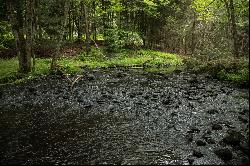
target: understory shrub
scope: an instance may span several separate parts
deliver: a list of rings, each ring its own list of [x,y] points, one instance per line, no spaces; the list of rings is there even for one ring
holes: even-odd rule
[[[107,51],[110,52],[116,52],[123,48],[138,49],[143,45],[143,41],[142,39],[137,32],[134,32],[125,30],[121,30],[116,28],[111,28],[113,29],[107,29],[106,32],[105,40],[107,44]]]

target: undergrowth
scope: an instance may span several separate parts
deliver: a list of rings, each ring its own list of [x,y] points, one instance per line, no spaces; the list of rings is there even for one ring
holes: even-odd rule
[[[24,82],[28,80],[47,75],[51,73],[50,69],[51,59],[48,58],[44,59],[37,58],[36,61],[35,70],[27,74],[23,74],[18,72],[18,60],[17,58],[13,58],[11,59],[0,59],[0,85],[3,84],[16,84]],[[81,71],[80,67],[82,64],[82,62],[73,58],[69,59],[64,58],[58,60],[58,64],[61,68],[62,72],[71,74],[75,74]]]
[[[211,59],[197,56],[192,56],[190,57],[150,50],[138,50],[122,49],[115,53],[107,53],[105,49],[92,47],[89,54],[83,53],[75,57],[71,57],[69,58],[65,57],[58,60],[58,66],[60,66],[60,72],[70,74],[82,73],[82,68],[88,68],[92,69],[97,68],[111,68],[115,67],[136,68],[142,69],[148,72],[157,72],[170,73],[176,70],[187,70],[196,73],[207,73],[216,78],[229,81],[241,85],[249,85],[249,62],[247,58],[241,58],[237,59],[230,57],[219,57]],[[50,70],[51,58],[44,59],[36,58],[36,69],[28,74],[22,74],[18,73],[18,61],[17,57],[12,59],[0,59],[0,84],[11,83],[17,83],[24,82],[31,79],[45,75],[52,74]]]
[[[184,57],[184,61],[185,67],[186,69],[196,73],[207,73],[214,77],[215,78],[222,80],[230,81],[231,82],[239,85],[248,86],[249,84],[249,59],[245,57],[240,58],[236,59],[232,57],[227,57],[214,59],[208,60],[210,59],[203,59],[199,57]]]
[[[128,50],[124,49],[117,53],[113,54],[107,55],[104,50],[96,48],[92,48],[89,54],[90,55],[83,54],[79,55],[79,59],[83,61],[84,65],[89,68],[107,67],[133,67],[138,66],[136,67],[151,68],[159,68],[173,66],[177,66],[182,65],[182,61],[181,57],[175,54],[171,54],[157,51],[147,50],[134,50],[136,51]]]

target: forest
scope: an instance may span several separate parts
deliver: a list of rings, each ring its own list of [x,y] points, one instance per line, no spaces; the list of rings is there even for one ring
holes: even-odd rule
[[[177,165],[249,165],[249,21],[249,0],[0,0],[0,145],[0,164],[53,164],[94,165],[112,164],[123,165],[151,164]]]

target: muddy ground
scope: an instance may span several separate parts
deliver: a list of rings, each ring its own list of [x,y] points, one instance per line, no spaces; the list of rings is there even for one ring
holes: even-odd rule
[[[212,79],[205,75],[197,75],[186,73],[160,74],[149,74],[137,71],[119,70],[94,70],[92,71],[84,71],[83,77],[76,82],[71,91],[70,82],[65,78],[49,76],[30,81],[24,84],[0,88],[0,164],[127,164],[179,164],[183,165],[210,164],[228,165],[249,164],[249,94],[248,89],[239,88],[233,85]]]

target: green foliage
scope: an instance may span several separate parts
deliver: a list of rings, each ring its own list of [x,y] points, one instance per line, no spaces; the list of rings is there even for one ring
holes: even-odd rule
[[[249,84],[249,72],[248,68],[244,68],[240,70],[235,72],[228,72],[224,69],[223,69],[219,72],[218,73],[218,77],[221,79],[230,81],[234,82],[238,84],[242,84],[247,85]]]
[[[12,58],[14,59],[0,59],[0,84],[10,83],[11,82],[16,83],[20,83],[26,80],[32,79],[42,75],[45,75],[49,73],[50,60],[46,59],[37,59],[36,62],[36,70],[28,74],[24,74],[18,73],[18,59],[16,58]]]
[[[12,43],[14,39],[14,37],[11,32],[11,28],[8,22],[6,21],[0,21],[0,50],[2,47],[2,49],[7,47],[12,46]]]
[[[223,58],[219,57],[211,59],[197,56],[199,57],[192,57],[184,58],[184,62],[185,68],[194,72],[203,73],[207,73],[216,78],[233,82],[239,84],[248,85],[249,83],[249,63],[247,58],[235,59],[236,58],[227,57]]]
[[[138,49],[139,48],[143,45],[143,41],[142,39],[137,32],[128,31],[120,30],[119,32],[118,30],[119,40],[120,38],[120,43],[122,46],[123,47],[134,49]]]
[[[178,55],[174,54],[166,53],[158,51],[146,50],[142,50],[138,51],[138,53],[140,56],[141,57],[148,57],[152,58],[146,65],[157,67],[164,66],[170,66],[174,65],[175,66],[182,65],[182,60]]]
[[[0,84],[11,83],[11,82],[16,83],[18,83],[26,81],[30,79],[36,78],[41,76],[50,74],[50,69],[51,59],[43,59],[37,58],[36,61],[36,68],[35,70],[28,74],[22,74],[18,73],[18,61],[17,57],[12,59],[0,59]],[[78,72],[80,72],[81,68],[80,68],[83,64],[80,60],[72,58],[71,59],[67,59],[63,58],[65,59],[59,59],[58,62],[59,65],[62,66],[63,72],[71,74],[75,74]]]
[[[119,40],[118,29],[116,28],[109,28],[111,29],[106,29],[105,31],[106,35],[104,39],[107,44],[107,51],[111,52],[115,52],[119,50],[122,46],[121,42]]]
[[[106,34],[105,41],[107,42],[108,46],[107,48],[109,52],[116,52],[120,50],[122,48],[127,48],[136,49],[140,48],[143,44],[143,40],[142,39],[137,32],[128,31],[120,29],[114,28],[112,29],[108,29],[106,30]]]
[[[198,14],[198,18],[199,20],[210,21],[212,18],[213,20],[214,15],[213,11],[214,7],[213,9],[213,2],[214,4],[213,0],[194,0],[192,3],[192,8],[194,8],[199,15]]]
[[[152,0],[144,0],[145,8],[146,10],[145,11],[147,14],[151,16],[156,17],[161,13],[157,12],[157,7],[158,7],[157,3],[156,3]]]
[[[101,61],[106,59],[105,53],[104,53],[105,51],[103,49],[94,47],[91,47],[91,49],[89,53],[88,54],[85,52],[81,53],[79,56],[79,60],[84,61],[89,61],[87,60],[93,61],[97,61],[95,60]]]
[[[199,68],[202,63],[201,61],[194,57],[183,57],[183,61],[184,65],[187,70],[191,70],[195,71],[199,69]]]

